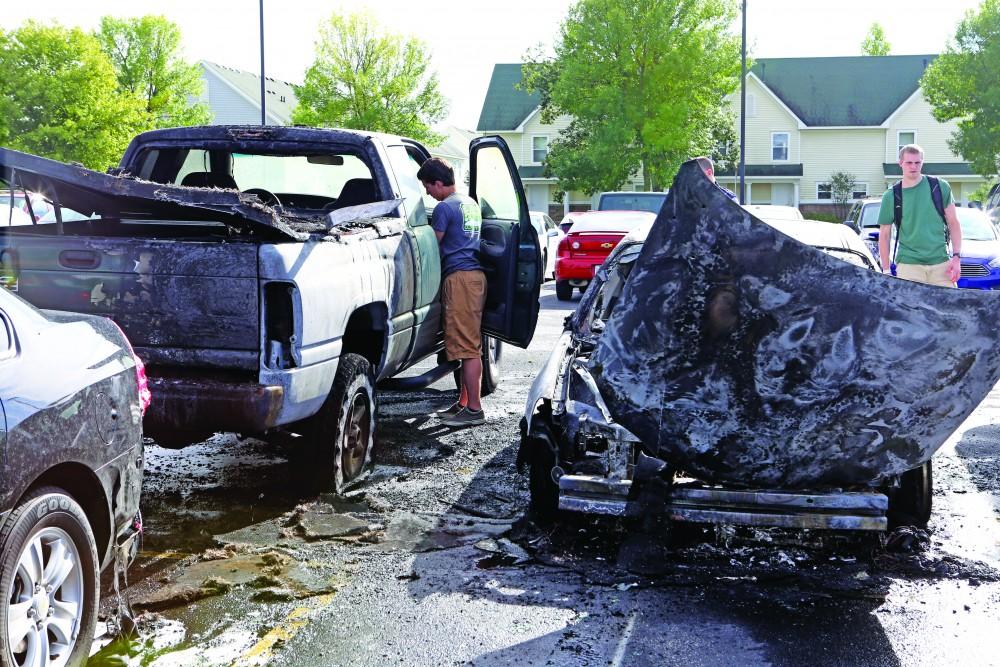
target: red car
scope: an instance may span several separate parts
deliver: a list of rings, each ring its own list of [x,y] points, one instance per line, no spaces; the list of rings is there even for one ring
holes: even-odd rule
[[[558,247],[555,269],[557,299],[565,301],[571,299],[574,287],[585,292],[595,272],[622,238],[632,229],[645,222],[652,222],[657,215],[644,211],[591,211],[567,215],[563,222],[568,222],[572,217],[572,225]]]

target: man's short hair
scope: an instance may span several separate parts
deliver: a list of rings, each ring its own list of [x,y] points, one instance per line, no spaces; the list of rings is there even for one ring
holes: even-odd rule
[[[924,154],[923,148],[916,144],[908,144],[901,147],[899,150],[898,160],[902,160],[905,153],[914,153],[919,154],[922,158]]]
[[[450,186],[455,185],[454,170],[447,162],[440,158],[435,157],[431,157],[422,164],[417,173],[418,179],[422,182],[432,183],[439,180],[444,186]]]
[[[705,156],[701,156],[694,158],[699,164],[699,165],[703,171],[707,172],[711,169],[714,173],[714,167],[713,163],[711,159]]]

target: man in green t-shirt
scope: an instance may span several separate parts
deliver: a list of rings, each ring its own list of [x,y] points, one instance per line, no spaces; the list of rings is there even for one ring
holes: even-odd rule
[[[894,214],[893,188],[889,188],[883,196],[878,219],[880,260],[883,272],[889,272],[891,263],[896,262],[896,277],[919,282],[953,288],[961,273],[960,257],[962,237],[950,186],[946,181],[939,179],[944,215],[944,221],[935,207],[928,179],[921,174],[923,162],[923,149],[915,143],[900,148],[899,163],[902,170],[902,214],[898,234],[897,248],[893,249],[890,245]],[[944,226],[947,225],[951,248],[949,253]]]

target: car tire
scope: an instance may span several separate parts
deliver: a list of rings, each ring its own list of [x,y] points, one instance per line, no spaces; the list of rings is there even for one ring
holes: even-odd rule
[[[94,536],[89,521],[80,505],[63,490],[55,487],[43,487],[33,491],[13,509],[0,536],[0,665],[51,664],[50,660],[68,665],[82,665],[88,658],[97,622],[99,595],[99,563]],[[21,564],[31,553],[35,555],[31,563]],[[43,651],[32,659],[31,650]],[[12,626],[20,636],[11,636]],[[53,567],[58,558],[62,567]]]
[[[502,358],[503,342],[483,334],[481,345],[482,376],[480,389],[482,398],[495,392],[502,380]],[[453,373],[456,388],[461,394],[462,384],[461,367]]]
[[[294,463],[298,477],[311,488],[341,493],[353,483],[361,479],[370,468],[374,439],[377,404],[374,373],[371,363],[361,355],[348,353],[341,356],[331,392],[319,411],[304,423],[304,443],[297,448]]]
[[[556,280],[556,295],[558,300],[563,301],[571,300],[574,287],[567,281],[562,281]]]
[[[539,283],[543,284],[547,279],[548,255],[547,250],[542,252],[541,273]]]
[[[922,465],[907,471],[900,476],[899,486],[890,490],[889,499],[888,515],[890,526],[911,525],[922,528],[927,527],[932,511],[933,479],[931,462],[929,461]]]
[[[529,494],[529,508],[533,518],[543,523],[550,523],[558,517],[559,488],[552,475],[553,468],[557,465],[556,457],[549,444],[553,439],[552,431],[544,414],[537,414],[533,420],[533,433],[548,435],[548,440],[538,435],[522,435],[528,441],[521,445],[528,450]]]

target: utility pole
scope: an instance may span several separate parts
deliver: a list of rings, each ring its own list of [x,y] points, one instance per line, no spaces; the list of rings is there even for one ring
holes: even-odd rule
[[[266,125],[265,98],[266,92],[265,71],[264,48],[264,4],[263,0],[259,0],[260,40],[260,96],[261,118],[261,125]]]
[[[741,100],[740,123],[740,137],[739,160],[738,170],[739,174],[739,200],[741,204],[747,203],[745,197],[745,138],[746,92],[746,0],[742,0],[742,31],[741,54]]]

